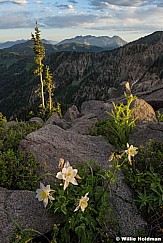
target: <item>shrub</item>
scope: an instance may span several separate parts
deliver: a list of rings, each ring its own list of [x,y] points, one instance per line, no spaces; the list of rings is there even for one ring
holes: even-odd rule
[[[125,176],[127,182],[133,190],[135,195],[135,200],[137,204],[143,215],[149,224],[150,226],[150,234],[154,236],[158,236],[162,232],[160,231],[163,227],[163,176],[162,178],[163,172],[163,143],[156,141],[150,141],[146,148],[140,147],[139,152],[135,159],[134,170],[130,167],[126,165],[124,167]]]
[[[163,115],[159,110],[157,113],[157,119],[159,122],[163,122]]]
[[[0,175],[1,173],[0,182],[0,186],[4,187],[8,189],[24,189],[31,190],[35,188],[38,177],[36,173],[36,162],[34,156],[30,152],[26,151],[19,151],[18,148],[21,140],[29,133],[39,128],[41,124],[30,124],[23,122],[19,122],[15,125],[9,126],[9,128],[4,120],[0,127]]]
[[[36,163],[35,159],[32,155],[32,154],[26,151],[19,151],[15,152],[13,151],[15,150],[11,149],[6,150],[8,151],[0,152],[0,169],[1,173],[0,182],[0,186],[5,187],[5,188],[14,190],[18,189],[22,189],[31,190],[35,189],[38,177],[36,173]]]
[[[131,108],[131,103],[137,98],[132,95],[128,96],[125,93],[125,97],[127,101],[126,105],[121,102],[121,103],[116,105],[113,101],[113,110],[110,112],[106,112],[109,118],[97,123],[90,131],[90,135],[95,135],[95,136],[99,135],[103,135],[111,144],[115,146],[115,148],[120,150],[121,149],[125,147],[128,142],[130,133],[135,126],[135,122],[137,118],[134,118],[133,115],[134,108]]]

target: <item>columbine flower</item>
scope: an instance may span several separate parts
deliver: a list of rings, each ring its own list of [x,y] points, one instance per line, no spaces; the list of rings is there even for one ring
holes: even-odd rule
[[[81,210],[83,213],[88,205],[89,197],[86,196],[90,193],[88,191],[88,194],[87,192],[83,198],[83,195],[79,201],[79,202],[78,206],[75,208],[74,212],[80,209],[78,208],[81,208]]]
[[[114,152],[112,152],[108,160],[110,162],[115,159],[121,159],[122,157],[122,155],[118,154],[117,154]]]
[[[63,169],[64,165],[64,159],[60,158],[58,166],[59,169]]]
[[[131,165],[131,157],[133,157],[138,153],[137,149],[139,149],[137,147],[133,147],[133,145],[129,146],[128,142],[127,144],[127,148],[129,149],[125,150],[126,155],[127,153],[128,155],[128,159]]]
[[[54,197],[51,196],[50,193],[51,192],[55,190],[50,189],[50,185],[48,185],[45,187],[43,183],[40,182],[40,189],[37,189],[36,192],[37,193],[36,198],[38,198],[39,201],[43,201],[45,208],[48,204],[48,199],[53,200],[54,200]]]
[[[71,167],[68,161],[64,164],[63,170],[62,168],[62,172],[58,172],[56,176],[59,179],[61,179],[65,181],[64,186],[64,190],[68,187],[69,183],[72,183],[74,185],[78,185],[78,184],[75,178],[77,175],[77,169],[73,169],[72,166]]]
[[[110,162],[115,158],[115,154],[116,153],[112,152],[108,160]]]

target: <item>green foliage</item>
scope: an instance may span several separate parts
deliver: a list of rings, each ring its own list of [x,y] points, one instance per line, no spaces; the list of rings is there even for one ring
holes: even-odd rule
[[[6,123],[0,126],[0,175],[1,173],[0,182],[0,186],[4,187],[8,189],[24,189],[31,190],[35,188],[38,177],[36,173],[36,163],[35,159],[31,153],[27,151],[19,151],[18,148],[21,140],[29,133],[39,128],[41,124],[30,124],[21,122],[14,125],[7,127]]]
[[[3,115],[0,111],[0,125],[2,125],[7,122],[7,120],[5,116],[3,116]]]
[[[155,173],[160,173],[161,176],[163,173],[163,143],[159,141],[154,141],[150,140],[145,148],[142,146],[140,146],[138,155],[137,156],[135,160],[135,166],[140,172],[144,173],[148,171],[150,171],[151,167],[153,169]]]
[[[40,123],[35,123],[31,124],[26,122],[16,122],[18,123],[9,126],[5,125],[1,127],[0,128],[0,137],[1,145],[0,147],[1,151],[7,151],[8,149],[12,149],[15,151],[17,151],[21,140],[26,137],[26,135],[38,129],[42,126]],[[2,136],[1,131],[3,131],[3,135]]]
[[[45,56],[45,49],[43,45],[43,41],[42,43],[41,38],[40,31],[39,31],[37,22],[36,21],[35,31],[35,35],[33,34],[31,34],[32,39],[34,42],[34,49],[33,47],[34,52],[36,55],[35,59],[37,66],[38,64],[38,69],[35,70],[37,71],[35,71],[38,76],[43,72],[43,69],[42,69],[44,65],[43,66],[42,61]]]
[[[163,122],[163,115],[159,110],[157,113],[157,118],[159,122]]]
[[[34,72],[38,77],[39,75],[41,88],[40,90],[41,98],[42,103],[41,104],[44,111],[45,107],[45,104],[44,89],[43,76],[42,78],[43,69],[44,65],[42,61],[45,56],[45,49],[41,40],[40,32],[38,28],[37,22],[36,21],[35,34],[36,35],[32,34],[31,33],[32,39],[34,42],[34,49],[33,47],[34,52],[36,55],[35,60],[35,64],[36,62],[37,67]]]
[[[22,151],[14,152],[14,150],[10,149],[8,149],[8,150],[4,152],[0,152],[0,172],[1,170],[0,186],[4,187],[8,189],[14,189],[12,190],[18,189],[22,189],[31,190],[35,188],[37,181],[38,177],[35,170],[36,166],[36,162],[34,157],[33,157],[31,153],[26,152]]]
[[[53,235],[53,242],[63,242],[68,243],[79,242],[83,243],[88,242],[88,243],[96,241],[97,242],[109,242],[109,238],[112,236],[107,233],[108,228],[110,228],[114,231],[116,227],[114,223],[110,224],[109,219],[112,215],[107,214],[108,206],[108,193],[106,189],[106,183],[105,179],[110,180],[104,176],[104,172],[101,167],[96,165],[93,163],[85,163],[78,166],[78,171],[81,178],[78,181],[78,186],[70,185],[65,192],[63,189],[63,185],[60,187],[60,181],[56,181],[56,183],[53,187],[58,189],[54,192],[55,200],[51,202],[50,209],[61,214],[65,215],[65,220],[62,224],[58,225],[57,229]],[[81,197],[88,193],[89,199],[89,205],[83,213],[80,209],[76,212],[74,211]],[[105,224],[109,227],[106,229]]]
[[[30,243],[40,242],[44,243],[47,242],[56,243],[60,242],[69,243],[74,243],[78,242],[83,243],[91,243],[96,241],[97,243],[108,242],[112,243],[116,234],[119,230],[119,226],[114,214],[113,208],[109,202],[109,192],[108,187],[112,181],[113,174],[116,172],[118,162],[112,166],[112,174],[106,173],[101,166],[89,161],[90,162],[78,164],[76,177],[78,185],[69,184],[63,191],[63,184],[57,176],[52,175],[54,179],[54,184],[51,186],[56,190],[51,190],[49,185],[49,194],[48,195],[50,202],[47,208],[55,213],[59,213],[62,224],[54,224],[51,236],[47,235],[42,238],[34,238],[35,230],[29,229],[23,229],[18,225],[16,224],[18,231],[13,240],[14,243],[25,243],[24,239],[31,239]],[[47,190],[48,188],[43,185],[44,187],[40,193],[40,198],[47,197]],[[83,197],[89,197],[83,211],[80,201]],[[70,167],[64,163],[64,168],[70,172],[73,168],[69,165]],[[60,164],[59,168],[63,171],[63,165]],[[45,241],[46,237],[50,238]]]
[[[6,117],[5,118],[1,112],[0,113],[0,140],[2,136],[3,137],[5,134],[5,128],[7,120]],[[0,141],[0,147],[1,145],[1,139]]]
[[[43,60],[45,56],[45,49],[41,40],[40,32],[38,28],[37,22],[36,21],[35,34],[36,35],[32,34],[31,33],[32,39],[34,42],[34,48],[33,48],[35,55],[36,53],[35,62],[37,66],[37,67],[34,72],[36,75],[40,77],[40,84],[38,89],[36,92],[41,99],[42,102],[41,103],[39,106],[39,110],[38,112],[40,117],[44,119],[45,120],[49,118],[54,112],[57,112],[61,117],[61,111],[59,102],[55,108],[54,106],[52,98],[53,96],[53,90],[55,89],[55,85],[53,83],[53,76],[51,72],[50,71],[50,67],[48,66],[46,66],[45,71],[44,73],[44,67]],[[45,100],[46,96],[47,96],[48,96],[48,100],[46,103]],[[46,90],[47,94],[48,95],[45,94],[44,90]],[[44,75],[44,80],[43,77],[43,73]]]
[[[46,91],[47,89],[48,95],[48,104],[49,112],[51,113],[53,106],[53,102],[52,98],[53,94],[53,91],[55,87],[53,83],[53,77],[50,71],[50,67],[48,66],[46,66],[45,72],[45,76],[44,80],[45,84],[44,83],[45,87]]]
[[[135,199],[139,208],[142,212],[147,221],[151,224],[151,233],[153,230],[153,235],[161,227],[163,218],[162,214],[163,202],[163,179],[162,174],[163,176],[163,143],[156,141],[151,141],[147,144],[146,148],[140,147],[139,152],[135,159],[134,170],[126,165],[124,167],[125,176],[127,181],[130,186],[134,191],[135,195]],[[155,216],[155,220],[153,219]],[[157,234],[158,236],[158,231]]]
[[[56,105],[51,108],[51,113],[50,111],[49,104],[47,104],[45,110],[42,110],[42,109],[40,106],[38,111],[38,108],[35,112],[35,113],[32,111],[29,112],[29,116],[28,117],[30,118],[36,116],[40,117],[41,118],[45,121],[51,116],[55,113],[57,113],[61,118],[62,116],[61,106],[59,102],[57,102]]]
[[[131,103],[137,98],[132,95],[128,96],[125,93],[125,97],[127,101],[126,105],[122,103],[116,105],[113,101],[113,109],[111,112],[107,112],[108,117],[109,118],[97,123],[90,131],[90,135],[95,135],[95,136],[99,135],[103,135],[110,143],[114,145],[116,149],[120,149],[124,147],[128,142],[130,133],[135,126],[135,122],[137,118],[134,118],[133,115],[134,108],[131,108]]]

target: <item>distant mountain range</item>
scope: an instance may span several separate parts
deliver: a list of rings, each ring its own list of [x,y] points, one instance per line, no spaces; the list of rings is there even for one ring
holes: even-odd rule
[[[67,39],[64,40],[58,43],[58,45],[68,43],[76,43],[88,45],[93,46],[97,46],[106,49],[111,50],[109,49],[114,49],[116,48],[124,45],[128,43],[118,36],[108,37],[110,36],[98,36],[98,37],[90,35],[85,35],[87,36],[76,36],[75,38]]]
[[[107,36],[101,36],[97,37],[89,35],[86,36],[77,36],[74,38],[70,39],[66,39],[58,43],[54,42],[56,41],[51,41],[43,39],[42,41],[46,46],[47,52],[62,51],[78,51],[85,52],[90,51],[97,52],[101,51],[110,50],[120,47],[128,43],[122,39],[118,36],[109,37]],[[23,52],[25,52],[25,45],[26,47],[29,52],[29,47],[31,50],[31,42],[28,40],[18,40],[16,41],[8,41],[4,43],[0,43],[0,49],[11,48],[9,51],[14,51],[23,49]]]
[[[128,43],[123,46],[110,51],[84,52],[85,51],[77,52],[74,47],[83,49],[84,45],[89,50],[90,46],[86,44],[75,43],[61,43],[57,45],[45,44],[46,52],[46,57],[44,60],[45,65],[49,65],[53,74],[55,85],[56,87],[54,97],[57,101],[61,102],[62,108],[66,108],[73,104],[80,106],[83,101],[93,99],[106,100],[110,98],[110,89],[118,88],[121,83],[126,80],[135,83],[134,88],[135,92],[149,91],[157,88],[163,84],[163,31],[157,31],[136,41]],[[35,67],[34,55],[32,49],[33,45],[31,41],[30,41],[13,46],[0,51],[0,111],[8,117],[14,114],[27,114],[36,107],[36,102],[39,102],[35,92],[39,83],[39,78],[32,73]],[[74,51],[68,51],[71,46]],[[65,51],[60,51],[64,49]]]
[[[83,44],[81,43],[66,43],[55,45],[49,44],[48,42],[44,42],[44,46],[46,51],[46,54],[48,54],[56,52],[74,51],[81,52],[98,52],[105,51],[105,49],[101,47]],[[26,41],[26,42],[14,45],[8,48],[4,48],[2,49],[8,52],[13,52],[18,53],[22,55],[34,55],[33,48],[33,41],[31,40]]]
[[[23,43],[27,41],[27,40],[22,39],[22,40],[11,41],[7,41],[3,43],[0,43],[0,49],[8,48],[13,46],[14,45]]]
[[[22,39],[20,40],[12,41],[8,41],[1,43],[0,44],[0,49],[9,48],[13,46],[18,44],[22,44],[27,42],[30,40],[26,40]],[[50,44],[54,45],[58,43],[55,41],[48,40],[42,39],[42,41],[46,44]]]

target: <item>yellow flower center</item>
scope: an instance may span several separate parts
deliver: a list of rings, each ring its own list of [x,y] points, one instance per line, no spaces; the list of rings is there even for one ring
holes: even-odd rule
[[[82,200],[80,204],[81,208],[86,208],[88,206],[88,202],[84,200],[83,201]]]
[[[45,199],[47,196],[48,195],[47,192],[43,191],[40,193],[40,198],[43,199]]]
[[[134,148],[130,148],[129,151],[130,156],[131,155],[135,155],[135,151],[136,152]]]
[[[70,170],[67,174],[67,177],[70,178],[72,177],[72,172]]]

